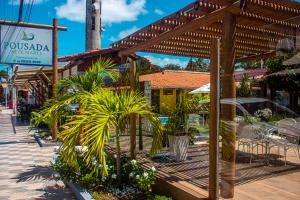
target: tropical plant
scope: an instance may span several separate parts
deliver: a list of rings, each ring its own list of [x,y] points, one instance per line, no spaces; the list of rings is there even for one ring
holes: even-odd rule
[[[62,158],[70,164],[76,167],[76,154],[74,150],[79,136],[78,130],[81,126],[85,130],[85,134],[83,135],[82,146],[86,146],[88,150],[84,154],[84,159],[88,166],[93,168],[93,159],[97,158],[103,167],[101,172],[105,176],[108,172],[106,164],[106,159],[104,151],[104,146],[112,134],[114,134],[116,139],[116,148],[117,154],[116,159],[117,173],[117,177],[120,183],[121,181],[121,156],[120,135],[124,132],[126,123],[132,114],[137,114],[149,120],[153,126],[153,141],[151,150],[151,154],[155,153],[162,147],[162,131],[158,116],[152,112],[151,108],[148,104],[146,99],[139,93],[131,91],[112,91],[100,88],[98,91],[91,93],[84,91],[80,91],[81,100],[85,105],[89,104],[81,112],[71,117],[66,124],[69,128],[61,132],[60,135],[63,141],[63,145],[61,146]]]
[[[238,97],[248,97],[253,96],[253,91],[251,87],[251,81],[246,73],[241,77],[240,84],[240,85],[241,86],[237,87],[237,92],[236,92]]]
[[[100,59],[92,64],[91,68],[90,68],[82,75],[73,75],[59,81],[57,85],[56,84],[57,99],[52,99],[51,102],[52,106],[46,107],[39,113],[45,118],[52,117],[53,113],[59,113],[60,110],[65,110],[66,106],[72,103],[79,103],[79,114],[87,105],[88,107],[87,101],[83,101],[81,95],[85,95],[87,91],[87,93],[92,93],[97,90],[105,84],[105,81],[108,77],[115,81],[116,73],[111,69],[114,65],[111,59]],[[78,130],[83,136],[83,129],[79,127]]]
[[[183,93],[181,93],[180,101],[177,105],[174,111],[175,112],[172,112],[169,118],[169,120],[165,127],[165,130],[168,135],[176,135],[178,136],[183,135],[187,135],[189,134],[188,129],[188,114],[192,113],[192,108],[195,108],[194,103],[195,100],[192,98],[188,98],[187,94]]]

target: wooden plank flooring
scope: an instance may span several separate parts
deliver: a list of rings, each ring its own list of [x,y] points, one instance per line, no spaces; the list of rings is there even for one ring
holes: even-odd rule
[[[288,153],[287,164],[285,167],[282,157],[280,160],[276,159],[277,155],[277,149],[273,149],[270,165],[267,165],[262,155],[254,159],[252,164],[249,164],[249,154],[237,150],[236,173],[235,181],[236,181],[235,195],[234,199],[239,200],[300,200],[300,159],[292,149]],[[202,196],[207,196],[208,184],[208,144],[193,145],[189,149],[188,160],[181,162],[173,162],[168,157],[150,160],[142,156],[138,159],[147,166],[155,166],[159,172],[159,178],[169,182],[181,188],[189,188],[189,192],[194,193],[198,193]],[[122,144],[126,144],[126,139],[123,138]],[[204,198],[195,198],[199,200]],[[150,144],[149,140],[147,144]]]

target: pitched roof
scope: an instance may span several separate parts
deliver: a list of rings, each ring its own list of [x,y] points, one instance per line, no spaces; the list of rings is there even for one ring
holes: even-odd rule
[[[235,79],[236,81],[240,81],[244,74],[248,74],[246,75],[251,79],[258,79],[263,77],[267,74],[268,70],[269,69],[251,69],[249,70],[239,71],[235,72]]]
[[[85,58],[101,55],[107,54],[115,52],[117,52],[117,50],[116,49],[108,48],[102,48],[104,49],[99,49],[91,50],[89,51],[76,54],[69,55],[61,57],[57,60],[62,61],[68,61],[75,60],[81,58]]]
[[[142,75],[139,78],[140,82],[145,81],[151,81],[151,84],[152,88],[176,88],[193,89],[197,88],[209,83],[210,81],[210,74],[208,73],[197,72],[187,71],[179,71],[165,70],[165,71],[157,73]]]

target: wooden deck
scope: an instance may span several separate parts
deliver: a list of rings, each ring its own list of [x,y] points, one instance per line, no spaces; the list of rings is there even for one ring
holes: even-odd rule
[[[281,160],[276,159],[277,155],[277,149],[273,149],[274,151],[271,156],[270,163],[266,164],[264,157],[260,155],[253,160],[252,164],[249,164],[249,154],[237,150],[236,171],[235,183],[236,181],[235,196],[235,200],[260,200],[264,199],[277,200],[300,200],[300,159],[293,150],[288,151],[287,165]],[[155,166],[158,170],[159,183],[157,188],[160,193],[170,193],[174,195],[174,200],[179,200],[183,199],[188,200],[207,199],[208,191],[208,144],[200,144],[198,145],[194,145],[189,148],[188,158],[186,161],[176,162],[167,157],[157,158],[150,160],[141,155],[137,158],[146,166]],[[127,140],[123,139],[122,143],[125,144]]]

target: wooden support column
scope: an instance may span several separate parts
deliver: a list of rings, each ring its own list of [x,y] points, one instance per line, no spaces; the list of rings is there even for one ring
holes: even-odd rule
[[[137,116],[134,114],[130,116],[130,155],[131,159],[134,159],[136,154],[136,128]],[[130,87],[132,91],[135,91],[136,89],[136,62],[134,61],[131,62],[130,73]]]
[[[211,59],[210,68],[210,89],[211,87],[210,96],[210,102],[209,133],[209,200],[217,200],[219,197],[219,168],[218,170],[219,161],[218,163],[219,157],[219,119],[220,109],[219,111],[220,103],[220,39],[211,39],[211,52],[210,61]]]
[[[53,62],[52,87],[53,103],[55,103],[57,97],[56,90],[56,86],[58,79],[58,21],[57,19],[53,19],[53,55]],[[52,139],[55,140],[57,139],[57,112],[53,112],[53,118],[52,135]]]
[[[222,158],[221,181],[221,196],[225,198],[233,198],[234,194],[234,188],[235,166],[236,152],[235,148],[236,142],[236,128],[234,124],[234,119],[236,115],[236,109],[235,105],[231,104],[223,104],[221,110],[221,123],[222,145]],[[222,54],[221,65],[223,69],[222,84],[222,99],[236,99],[236,90],[234,74],[235,68],[234,69],[235,61],[235,50],[236,22],[236,16],[228,12],[225,12],[223,22]]]

